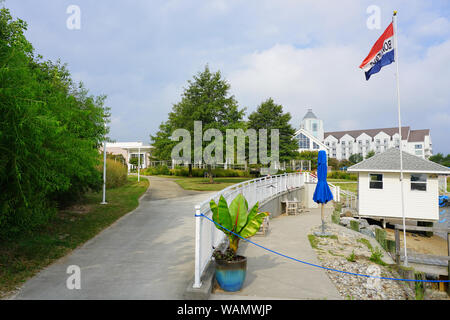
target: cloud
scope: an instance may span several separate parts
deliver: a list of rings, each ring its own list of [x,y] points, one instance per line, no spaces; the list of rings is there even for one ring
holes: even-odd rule
[[[390,23],[393,9],[399,9],[399,29],[402,112],[404,123],[419,128],[431,128],[434,149],[450,153],[450,145],[445,141],[448,133],[434,115],[448,114],[449,82],[448,72],[445,68],[450,58],[449,31],[449,3],[439,0],[428,2],[413,0],[406,2],[382,0],[374,1],[266,0],[214,0],[210,1],[182,0],[129,1],[77,0],[82,12],[81,30],[71,31],[66,28],[66,9],[73,1],[39,0],[39,7],[34,0],[6,1],[6,6],[12,8],[12,14],[29,22],[28,37],[41,55],[48,59],[66,61],[75,79],[83,81],[93,94],[108,94],[107,105],[111,107],[113,116],[121,120],[111,123],[111,136],[117,140],[148,140],[148,135],[156,132],[160,123],[166,120],[173,103],[177,103],[188,80],[208,63],[212,70],[220,70],[231,85],[231,93],[235,95],[240,105],[253,112],[257,105],[269,97],[282,104],[293,116],[292,124],[298,126],[308,106],[323,119],[327,130],[353,129],[389,126],[395,126],[397,122],[394,65],[387,66],[367,82],[358,66],[382,31],[366,28],[367,7],[374,4],[381,7],[381,29]]]
[[[251,106],[250,110],[269,97],[272,97],[293,115],[293,125],[298,127],[307,108],[312,108],[316,115],[324,120],[325,131],[397,126],[398,125],[395,73],[395,64],[387,66],[369,80],[365,82],[363,72],[356,67],[364,55],[360,48],[353,46],[327,46],[311,48],[296,48],[291,45],[278,44],[268,49],[255,52],[243,57],[241,67],[229,75],[233,88],[239,101]],[[424,57],[402,64],[400,77],[403,125],[409,125],[416,129],[431,128],[433,140],[442,148],[445,144],[439,124],[445,121],[450,102],[450,80],[447,73],[441,69],[450,59],[450,40],[428,48]],[[434,114],[441,115],[441,120],[436,122]]]

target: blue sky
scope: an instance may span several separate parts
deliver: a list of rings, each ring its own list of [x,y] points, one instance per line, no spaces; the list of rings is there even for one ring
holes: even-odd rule
[[[60,59],[68,65],[74,79],[83,81],[92,94],[107,94],[107,106],[112,108],[111,138],[120,141],[149,141],[149,134],[155,133],[160,123],[165,120],[174,103],[179,101],[187,81],[208,64],[213,71],[220,70],[231,86],[231,92],[236,98],[241,108],[246,107],[247,115],[270,96],[292,114],[292,125],[298,127],[307,108],[312,108],[315,114],[323,119],[326,131],[389,127],[398,126],[394,63],[386,67],[366,81],[359,65],[391,20],[393,9],[398,10],[399,36],[399,57],[402,123],[416,129],[430,128],[434,152],[450,153],[450,3],[446,1],[339,1],[249,0],[245,1],[225,0],[194,1],[188,0],[121,1],[107,0],[6,0],[4,4],[11,9],[13,16],[26,20],[29,26],[26,34],[38,53],[51,60]],[[81,11],[81,30],[70,30],[65,26],[69,15],[65,11],[69,5],[78,5]],[[380,7],[381,29],[368,29],[366,22],[370,15],[366,11],[371,4]]]

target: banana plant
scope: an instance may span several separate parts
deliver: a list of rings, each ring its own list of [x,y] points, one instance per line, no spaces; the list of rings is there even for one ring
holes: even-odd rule
[[[213,219],[217,228],[226,234],[229,240],[229,249],[236,255],[240,238],[248,238],[256,234],[260,227],[265,217],[270,214],[267,212],[259,212],[259,206],[258,202],[248,211],[248,202],[242,194],[240,194],[230,203],[230,207],[222,195],[217,203],[213,200],[210,201],[210,207],[213,214]]]

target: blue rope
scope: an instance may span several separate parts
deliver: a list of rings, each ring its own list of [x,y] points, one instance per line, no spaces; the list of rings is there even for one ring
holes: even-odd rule
[[[405,281],[410,282],[430,282],[435,283],[444,282],[448,283],[450,280],[431,280],[409,279],[401,279],[395,278],[374,276],[356,273],[325,267],[304,261],[297,259],[275,251],[258,244],[237,234],[230,230],[217,223],[208,217],[203,214],[196,215],[194,217],[203,217],[224,229],[243,240],[244,240],[265,250],[273,253],[288,259],[302,263],[311,266],[327,270],[346,274],[363,277],[369,278],[373,278],[385,280]]]

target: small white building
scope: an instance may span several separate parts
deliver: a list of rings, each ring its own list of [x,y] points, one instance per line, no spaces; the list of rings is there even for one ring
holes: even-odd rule
[[[135,167],[135,166],[130,163],[131,158],[136,158],[140,156],[141,160],[141,168],[147,168],[150,163],[151,152],[154,147],[149,145],[145,145],[141,142],[115,142],[113,143],[106,143],[106,149],[107,153],[110,153],[114,155],[122,155],[126,162],[129,171]],[[103,151],[103,148],[100,149]]]
[[[358,174],[358,208],[359,216],[394,222],[402,218],[400,172],[400,151],[396,148],[391,148],[384,152],[367,159],[348,168],[347,172],[354,172]],[[439,208],[438,204],[439,188],[438,175],[450,175],[450,169],[438,164],[406,152],[402,152],[403,164],[403,186],[405,218],[414,221],[435,221],[439,219]]]

